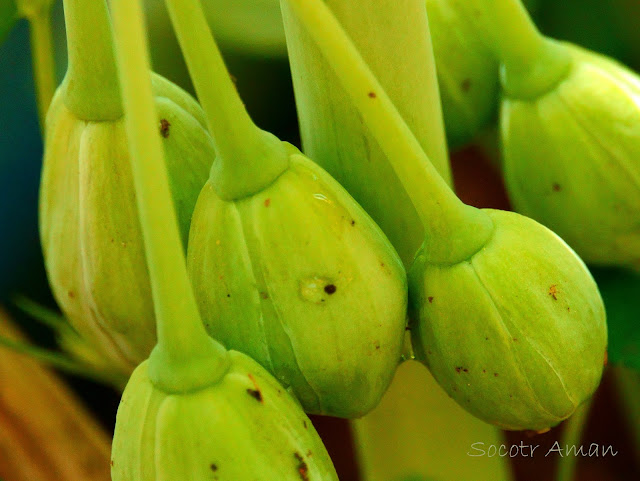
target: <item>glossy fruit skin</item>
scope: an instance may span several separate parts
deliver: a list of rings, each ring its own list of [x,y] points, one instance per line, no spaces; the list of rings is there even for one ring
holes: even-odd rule
[[[640,143],[640,78],[612,60],[568,44],[563,44],[571,54],[572,62],[570,72],[554,89],[534,98],[521,98],[507,90],[502,103],[502,139],[504,151],[504,172],[507,189],[515,210],[535,219],[555,231],[589,264],[640,267]]]
[[[154,386],[148,376],[148,362],[143,362],[134,372],[125,391],[118,411],[112,451],[112,481],[138,481],[215,480],[254,481],[258,479],[266,481],[338,481],[331,461],[315,429],[298,404],[274,378],[252,359],[241,353],[229,351],[231,366],[222,379],[214,385],[187,393],[167,393]]]
[[[438,79],[448,142],[453,148],[465,145],[475,137],[479,131],[491,123],[496,118],[499,101],[499,65],[498,60],[485,39],[488,38],[482,5],[478,6],[468,0],[426,0]]]
[[[148,356],[156,341],[152,299],[128,155],[127,140],[123,118],[113,121],[85,121],[75,115],[66,105],[62,87],[56,94],[47,117],[47,132],[40,200],[40,231],[47,272],[54,295],[63,312],[75,329],[106,357],[127,373]],[[168,170],[183,241],[186,246],[191,215],[199,192],[206,181],[214,155],[213,142],[206,130],[203,113],[195,101],[185,92],[159,76],[152,76],[158,116],[158,127],[162,132]]]
[[[511,212],[486,210],[495,224],[495,231],[487,245],[465,261],[451,265],[435,265],[427,263],[423,254],[419,254],[409,273],[412,338],[417,358],[427,365],[438,382],[455,401],[480,419],[509,430],[541,430],[557,424],[571,415],[577,407],[590,397],[598,386],[602,373],[607,342],[606,319],[603,303],[594,280],[579,257],[551,231],[532,220]]]
[[[224,201],[217,196],[210,182],[204,187],[194,213],[188,249],[188,269],[205,326],[210,334],[230,349],[242,350],[262,364],[282,383],[291,388],[307,412],[351,418],[361,416],[376,405],[390,382],[401,355],[406,319],[407,285],[403,265],[383,233],[342,187],[323,170],[297,151],[290,156],[290,167],[269,186],[257,194],[235,201]]]

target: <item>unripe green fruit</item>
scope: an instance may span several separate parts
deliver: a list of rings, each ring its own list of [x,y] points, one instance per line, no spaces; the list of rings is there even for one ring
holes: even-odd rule
[[[570,56],[570,67],[565,76],[551,89],[532,96],[525,96],[507,80],[502,108],[502,131],[505,177],[510,198],[516,210],[539,221],[556,232],[589,263],[640,267],[640,134],[640,78],[622,66],[604,57],[568,44],[559,44]]]
[[[604,307],[596,285],[584,264],[570,248],[550,230],[523,216],[503,211],[485,210],[493,221],[495,231],[485,246],[466,260],[455,264],[434,264],[427,261],[424,253],[420,252],[409,274],[412,317],[412,336],[417,357],[427,365],[440,385],[463,407],[481,419],[509,430],[533,429],[540,430],[557,424],[571,415],[577,407],[591,396],[599,383],[603,367],[607,338]]]
[[[461,146],[467,143],[494,118],[498,104],[499,82],[497,58],[486,41],[486,29],[483,9],[476,6],[468,0],[426,0],[427,10],[435,57],[447,137],[451,147]]]
[[[327,452],[310,421],[292,397],[260,366],[246,355],[231,350],[229,369],[221,380],[206,388],[186,393],[167,393],[155,386],[149,379],[148,362],[142,363],[134,372],[125,391],[118,411],[112,451],[112,481],[207,481],[211,480],[256,481],[337,481],[337,476]]]
[[[207,331],[228,348],[243,351],[258,361],[286,386],[290,386],[306,411],[344,417],[358,417],[375,407],[391,380],[401,355],[406,319],[406,277],[400,260],[384,235],[367,214],[332,177],[290,145],[289,167],[267,187],[255,194],[236,200],[223,200],[217,195],[213,181],[207,184],[200,195],[192,221],[188,253],[188,269]]]
[[[88,121],[78,116],[66,103],[66,88],[64,84],[56,94],[47,118],[47,132],[40,202],[40,232],[49,281],[59,305],[76,330],[124,370],[130,370],[148,356],[156,341],[152,300],[129,160],[128,145],[122,116],[118,120]],[[191,215],[199,192],[206,181],[214,154],[213,142],[206,130],[203,115],[197,103],[185,92],[159,76],[153,76],[153,86],[169,176],[184,245],[186,246]]]

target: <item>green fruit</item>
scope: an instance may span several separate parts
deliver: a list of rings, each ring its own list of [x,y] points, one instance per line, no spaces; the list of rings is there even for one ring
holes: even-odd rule
[[[506,79],[502,110],[502,135],[505,179],[510,198],[516,210],[539,221],[555,231],[589,263],[640,267],[640,137],[640,78],[616,62],[569,44],[560,44],[571,58],[570,68],[564,77],[550,89],[534,96],[522,96],[520,90]]]
[[[427,365],[440,385],[461,405],[479,418],[507,429],[545,429],[569,417],[578,406],[592,395],[599,383],[603,367],[607,337],[604,307],[596,285],[582,261],[553,233],[536,222],[514,213],[486,210],[495,227],[489,242],[463,262],[444,264],[429,262],[424,252],[420,252],[409,274],[412,317],[412,335],[417,358]]]
[[[83,27],[97,35],[102,27],[108,37],[108,54],[102,64],[99,48],[90,62],[105,69],[92,75],[85,71],[87,60],[74,52],[75,45],[70,41],[70,70],[54,98],[47,117],[45,150],[40,202],[40,232],[47,271],[52,290],[62,310],[77,331],[123,369],[129,371],[147,356],[155,343],[155,326],[149,282],[130,166],[129,152],[110,43],[110,36],[105,5],[95,1],[86,14],[98,9],[95,18],[102,18],[107,26],[95,22]],[[196,102],[185,92],[161,77],[153,75],[152,80],[158,117],[157,124],[161,133],[174,203],[185,249],[191,216],[199,192],[206,181],[214,155],[213,142],[206,130],[203,114]],[[82,38],[75,29],[73,2],[66,2],[71,41]]]
[[[447,137],[450,145],[454,147],[462,146],[474,138],[478,132],[492,121],[497,111],[499,87],[498,60],[486,39],[486,21],[483,9],[478,7],[468,0],[426,0],[441,97]]]
[[[229,351],[230,367],[218,382],[202,389],[184,393],[167,393],[150,382],[147,360],[135,370],[124,393],[118,412],[112,451],[112,481],[202,480],[265,481],[338,481],[331,461],[313,425],[293,398],[260,366],[244,354]]]
[[[212,180],[205,186],[198,200],[191,227],[188,255],[188,268],[204,322],[210,334],[231,349],[242,350],[271,371],[280,382],[291,387],[306,411],[344,417],[357,417],[374,408],[390,382],[401,355],[406,313],[406,279],[401,262],[384,235],[371,219],[337,182],[290,145],[290,167],[267,187],[254,195],[235,200],[224,200],[219,197]]]

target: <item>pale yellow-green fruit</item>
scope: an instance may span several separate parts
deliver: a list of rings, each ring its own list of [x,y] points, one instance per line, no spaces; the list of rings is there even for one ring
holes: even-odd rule
[[[510,430],[541,430],[555,425],[567,418],[594,393],[601,379],[607,343],[606,316],[598,288],[583,262],[564,242],[548,229],[528,218],[511,212],[486,210],[494,224],[494,232],[486,245],[466,260],[453,264],[429,264],[423,252],[419,253],[409,273],[412,334],[416,357],[427,365],[437,381],[454,400],[480,419]]]
[[[433,46],[447,137],[451,147],[459,147],[469,142],[485,127],[495,119],[499,101],[499,63],[487,40],[488,26],[484,10],[468,0],[426,0],[426,4]]]
[[[211,182],[205,186],[198,200],[191,227],[188,252],[188,269],[207,331],[228,348],[245,352],[262,364],[282,383],[291,388],[307,412],[352,418],[360,416],[375,407],[391,380],[401,356],[406,320],[406,276],[400,260],[384,235],[373,221],[339,184],[317,165],[291,148],[290,167],[270,185],[254,195],[233,201],[221,200]]]
[[[148,375],[148,361],[141,364],[134,372],[125,391],[118,410],[112,452],[112,481],[209,481],[213,480],[254,481],[337,481],[337,476],[332,463],[315,429],[294,398],[265,370],[246,355],[232,351],[228,354],[231,366],[221,380],[205,388],[186,393],[167,393],[154,386]]]
[[[621,65],[607,58],[569,44],[559,44],[571,56],[571,64],[565,77],[551,89],[533,97],[521,96],[519,90],[506,83],[502,109],[502,134],[505,180],[510,198],[516,210],[539,221],[556,232],[588,263],[640,267],[640,78]]]
[[[40,200],[40,231],[47,273],[56,300],[73,327],[105,356],[125,371],[129,371],[148,356],[156,341],[152,300],[129,160],[127,139],[123,119],[104,121],[87,121],[80,118],[66,105],[64,87],[60,88],[54,99],[47,118],[47,132]],[[189,226],[198,193],[206,181],[214,154],[213,142],[206,130],[203,114],[199,106],[188,94],[159,76],[152,76],[158,116],[158,127],[161,131],[174,202],[177,211],[183,242],[186,248]]]

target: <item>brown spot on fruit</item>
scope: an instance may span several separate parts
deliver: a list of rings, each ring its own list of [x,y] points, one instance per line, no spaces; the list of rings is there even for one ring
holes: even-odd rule
[[[263,292],[260,293],[260,297],[265,300],[269,298],[269,297],[268,293],[263,291]]]
[[[372,91],[368,93],[368,97],[374,99],[377,97],[376,93]]]
[[[68,297],[71,298],[75,298],[75,294],[74,291],[70,290],[68,292]]]
[[[558,292],[557,289],[557,285],[551,285],[548,293],[554,300],[557,300],[557,296]]]
[[[463,81],[461,84],[461,88],[463,92],[469,92],[469,91],[471,87],[471,79],[467,78],[463,80]]]
[[[309,469],[307,464],[300,453],[296,452],[295,451],[294,456],[298,463],[297,465],[297,469],[299,474],[302,481],[309,481],[309,477],[308,473]]]
[[[160,122],[160,132],[162,137],[164,138],[168,138],[170,134],[170,126],[171,126],[170,122],[166,119],[161,119]]]
[[[351,220],[351,226],[353,226],[357,223],[356,222],[355,220]]]
[[[562,189],[561,185],[557,183],[553,183],[552,188],[554,192],[560,192]]]
[[[264,204],[265,207],[269,207],[271,202],[271,200],[272,199],[269,198],[265,199]]]
[[[216,472],[218,469],[217,465],[213,463],[210,466],[211,471]]]
[[[428,296],[428,302],[431,303],[433,302],[434,297],[430,296],[429,298]]]
[[[333,284],[329,284],[324,287],[324,291],[328,294],[330,295],[335,293],[337,291],[337,287]]]
[[[247,391],[248,394],[261,403],[263,403],[263,397],[258,385],[255,379],[252,374],[249,373],[248,376],[249,378],[252,382],[254,386],[254,389],[248,388]]]

